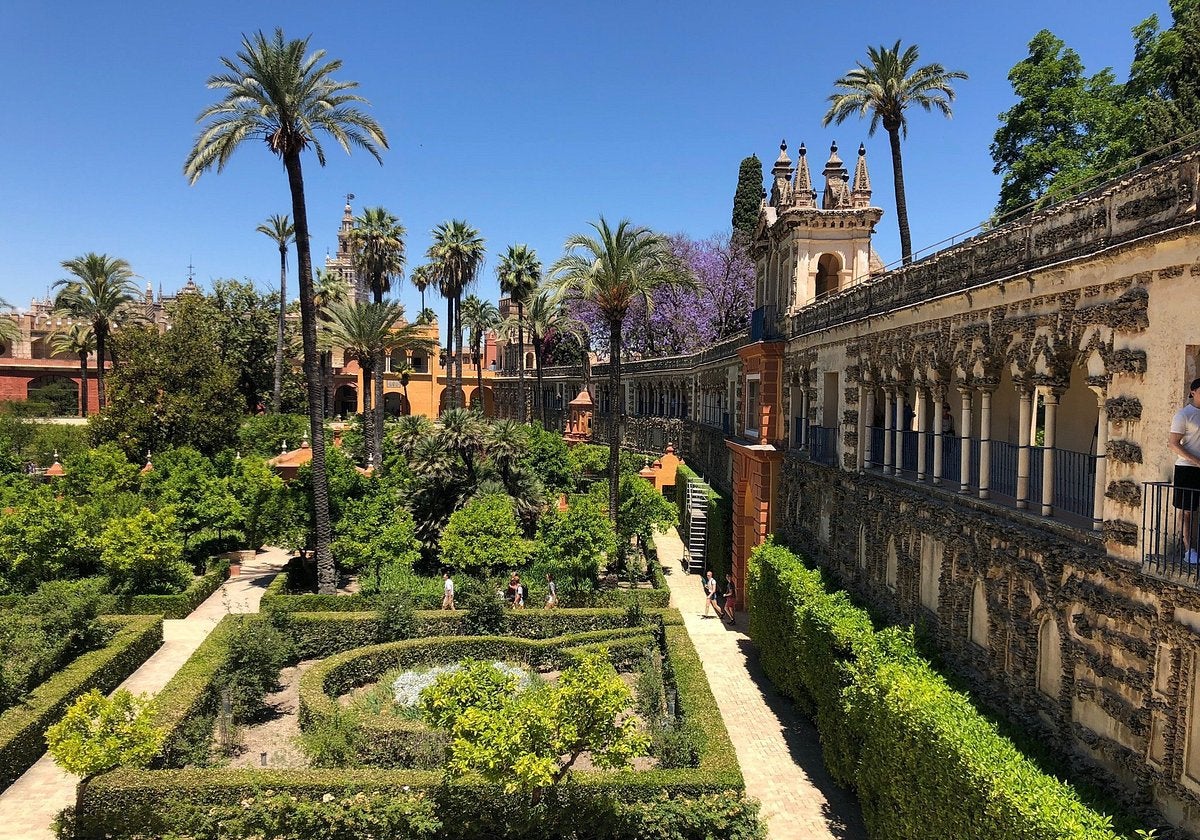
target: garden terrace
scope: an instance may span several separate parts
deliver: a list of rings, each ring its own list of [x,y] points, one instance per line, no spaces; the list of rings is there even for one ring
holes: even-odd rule
[[[695,815],[712,804],[705,796],[717,794],[727,799],[744,788],[736,757],[697,655],[676,610],[648,611],[640,615],[622,609],[509,612],[505,617],[511,637],[433,635],[462,632],[463,613],[417,612],[409,640],[381,641],[381,616],[375,613],[307,612],[277,613],[275,621],[291,639],[299,657],[324,657],[301,677],[300,717],[306,727],[337,714],[337,694],[376,679],[391,666],[423,662],[446,662],[467,656],[500,657],[553,667],[567,665],[581,650],[606,648],[609,658],[622,665],[657,649],[676,697],[676,713],[681,726],[694,728],[695,767],[618,772],[576,771],[571,782],[546,794],[559,807],[545,813],[563,813],[576,823],[586,815],[595,826],[631,808],[665,808],[663,793],[695,804]],[[160,722],[169,730],[155,770],[117,770],[97,778],[85,790],[79,824],[81,837],[125,837],[157,833],[200,832],[207,810],[255,796],[266,790],[318,802],[327,794],[399,797],[422,791],[446,819],[444,837],[501,836],[512,819],[512,797],[469,777],[448,785],[439,771],[348,767],[276,770],[179,767],[211,739],[211,722],[219,704],[216,678],[231,657],[231,644],[238,631],[237,619],[226,617],[159,696]],[[399,724],[389,735],[409,735],[415,727]],[[271,623],[265,615],[241,621]]]

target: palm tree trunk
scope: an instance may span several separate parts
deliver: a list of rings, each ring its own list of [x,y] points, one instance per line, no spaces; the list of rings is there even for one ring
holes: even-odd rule
[[[888,130],[891,152],[894,182],[894,187],[903,264],[908,266],[912,261],[912,248],[906,200],[899,131],[898,127],[893,128],[884,126]]]
[[[482,367],[483,355],[477,343],[476,348],[474,353],[476,370],[477,388],[476,393],[478,406],[481,416],[486,414],[483,390],[482,385]]]
[[[317,329],[309,233],[305,203],[303,178],[299,150],[283,155],[292,199],[297,254],[302,331],[303,363],[307,389],[312,457],[312,504],[315,538],[314,552],[318,579],[318,591],[323,594],[334,594],[336,590],[336,575],[331,549],[332,536],[328,479],[326,469],[322,391],[317,358]]]
[[[320,354],[322,373],[322,385],[324,392],[324,408],[326,417],[331,419],[334,415],[334,404],[335,390],[332,367],[332,349]]]
[[[375,369],[373,361],[362,361],[361,365],[362,377],[362,411],[360,415],[360,426],[363,436],[365,452],[365,460],[368,465],[374,463],[374,428],[373,395],[374,373]]]
[[[620,450],[623,437],[624,415],[624,401],[621,397],[620,390],[621,383],[620,362],[622,331],[622,324],[620,320],[610,321],[610,353],[609,374],[611,415],[609,424],[610,436],[608,473],[610,486],[609,499],[609,511],[610,519],[616,526],[619,500],[619,474]]]
[[[81,389],[80,412],[81,417],[87,418],[88,414],[88,361],[87,363],[88,352],[85,350],[79,353],[81,376]]]
[[[524,350],[523,306],[519,301],[517,304],[518,326],[518,367],[520,422],[527,422],[525,389]]]
[[[98,406],[99,411],[103,412],[106,406],[105,375],[106,332],[102,327],[94,326],[98,359],[97,372]]]
[[[540,336],[535,333],[533,337],[533,343],[535,367],[537,387],[537,400],[540,416],[542,426],[544,430],[548,430],[548,423],[547,412],[543,380],[542,357]]]
[[[281,243],[280,248],[281,270],[279,309],[277,328],[277,341],[272,401],[273,405],[273,412],[278,415],[281,411],[281,393],[283,373],[284,344],[287,276],[286,271],[286,245]]]

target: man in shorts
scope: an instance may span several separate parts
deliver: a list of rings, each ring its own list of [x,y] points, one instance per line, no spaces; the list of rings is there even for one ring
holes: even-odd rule
[[[1185,562],[1194,565],[1200,564],[1200,560],[1195,541],[1195,514],[1200,505],[1200,377],[1189,383],[1189,401],[1175,415],[1172,421],[1169,438],[1170,449],[1177,455],[1174,471],[1173,506],[1180,511]]]
[[[705,609],[703,617],[708,618],[710,609],[714,611],[719,617],[721,613],[721,609],[717,602],[717,582],[713,574],[712,570],[709,570],[704,581],[705,601]]]
[[[442,609],[447,610],[455,610],[455,605],[454,599],[455,593],[455,589],[453,580],[449,573],[444,573],[444,595],[442,603]]]

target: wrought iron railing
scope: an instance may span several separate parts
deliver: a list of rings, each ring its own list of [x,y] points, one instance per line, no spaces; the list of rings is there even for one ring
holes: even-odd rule
[[[1159,575],[1186,580],[1194,585],[1200,582],[1200,564],[1195,552],[1200,546],[1197,530],[1200,520],[1195,511],[1200,499],[1200,491],[1180,487],[1170,482],[1149,482],[1143,484],[1141,543],[1142,569]]]
[[[755,309],[751,316],[750,338],[751,342],[780,339],[784,336],[778,325],[778,308],[775,304],[761,306]]]

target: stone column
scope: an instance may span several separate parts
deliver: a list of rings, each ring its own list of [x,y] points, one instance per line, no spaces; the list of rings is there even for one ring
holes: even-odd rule
[[[959,493],[969,493],[970,475],[970,435],[972,420],[972,391],[969,387],[962,386],[958,388],[962,401],[960,427],[960,482]]]
[[[1098,402],[1098,412],[1096,446],[1096,456],[1093,509],[1093,530],[1101,531],[1103,527],[1104,515],[1104,502],[1107,485],[1106,466],[1106,453],[1108,433],[1108,424],[1106,400],[1106,394],[1103,389],[1094,389]]]
[[[857,471],[862,474],[865,470],[865,465],[867,445],[867,439],[869,432],[866,411],[868,388],[866,384],[860,383],[858,387],[858,404],[859,410],[856,430],[858,442],[856,460]]]
[[[917,481],[925,481],[927,463],[925,434],[927,430],[928,422],[925,417],[926,399],[927,393],[925,386],[916,386],[915,424],[916,438],[918,448],[917,453]]]
[[[871,427],[874,417],[875,390],[872,382],[868,382],[864,385],[865,393],[865,399],[862,406],[862,410],[865,417],[864,429],[865,433],[863,442],[864,464],[873,462],[875,456],[873,452]]]
[[[893,429],[895,393],[894,388],[888,387],[885,391],[883,468],[884,474],[892,475],[894,471]]]
[[[1052,516],[1054,511],[1054,477],[1057,411],[1059,398],[1062,393],[1061,389],[1052,388],[1047,391],[1045,398],[1045,421],[1043,459],[1042,496],[1041,512],[1043,516]]]
[[[991,389],[981,389],[980,411],[981,429],[980,442],[979,499],[986,499],[990,498],[990,459],[991,445],[990,434],[991,412]]]
[[[1032,405],[1032,390],[1029,386],[1023,384],[1018,385],[1019,393],[1019,419],[1016,503],[1018,509],[1028,509],[1030,472]]]
[[[944,455],[943,451],[944,441],[943,424],[942,420],[945,398],[945,385],[938,384],[933,387],[933,409],[934,449],[932,471],[933,469],[933,484],[938,485],[942,484],[943,463]]]
[[[896,393],[894,412],[894,471],[897,476],[903,473],[903,459],[904,417],[905,393],[903,387],[898,387]]]

